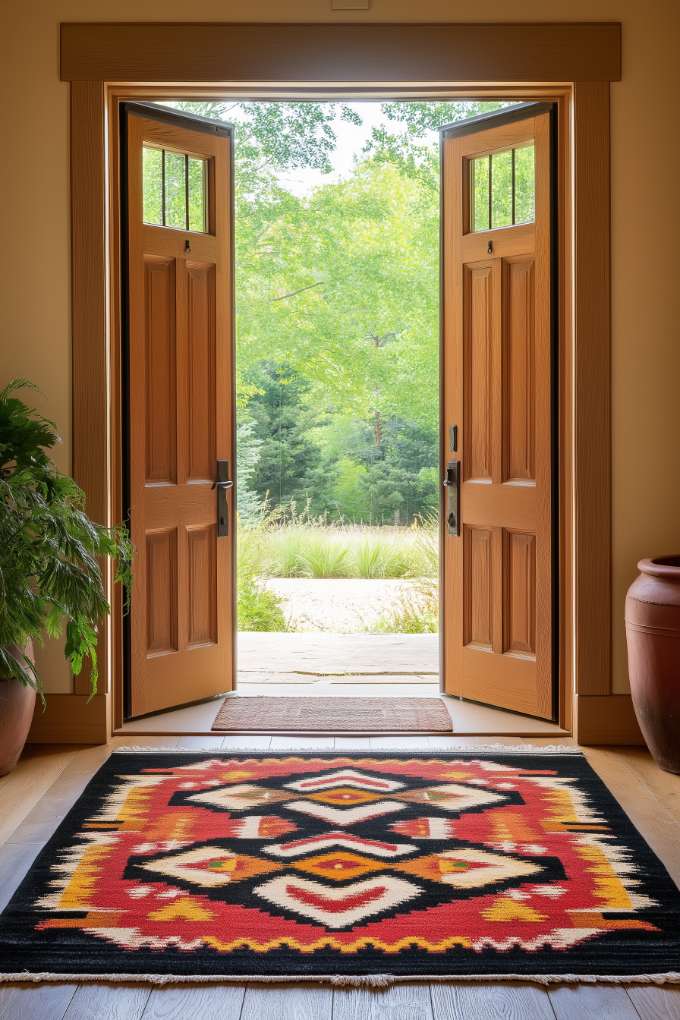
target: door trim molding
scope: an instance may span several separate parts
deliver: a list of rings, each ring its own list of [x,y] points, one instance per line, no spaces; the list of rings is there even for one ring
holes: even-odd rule
[[[577,695],[574,732],[578,742],[585,745],[598,744],[621,745],[644,745],[644,741],[638,724],[630,694],[610,694],[603,695]]]
[[[247,28],[238,57],[241,94],[408,94],[420,97],[494,95],[557,98],[567,115],[560,118],[560,190],[565,199],[560,215],[561,260],[560,299],[560,532],[561,536],[560,719],[572,729],[574,695],[611,695],[611,535],[609,82],[620,77],[620,25],[410,25],[279,25],[62,25],[62,78],[71,80],[71,160],[72,202],[73,475],[85,490],[91,515],[106,524],[120,519],[121,483],[120,351],[117,308],[119,297],[116,195],[119,170],[112,113],[119,99],[177,96],[177,86],[143,87],[133,81],[170,81],[191,71],[194,82],[214,80],[216,53],[225,64],[224,40]],[[105,741],[119,720],[121,684],[121,600],[107,573],[106,585],[115,602],[100,636],[100,692],[111,692],[112,715],[87,731]],[[484,85],[441,84],[442,60],[459,71],[465,53],[466,82],[484,73]],[[182,94],[217,95],[240,93],[238,85],[181,86]],[[290,67],[290,54],[296,54],[295,78],[308,81],[303,89],[281,77],[281,67]],[[372,80],[373,88],[340,84],[338,66],[352,69],[352,82]],[[196,41],[207,34],[212,41],[201,74]],[[264,32],[277,39],[277,47],[253,49],[253,40]],[[374,64],[372,48],[383,31],[391,41]],[[307,49],[312,28],[326,63]],[[411,81],[417,53],[421,74],[416,85],[397,85]],[[265,90],[247,86],[257,77],[270,83]],[[482,61],[481,38],[494,41]],[[53,741],[65,739],[56,726],[48,732]],[[74,695],[82,694],[86,678],[76,681]],[[106,86],[118,74],[127,86]],[[552,43],[541,47],[537,65],[536,38]],[[492,65],[506,70],[502,81],[498,73],[491,74]],[[377,82],[389,67],[390,82]],[[607,719],[597,732],[607,736]],[[570,55],[572,75],[564,73]],[[148,51],[150,32],[156,41]]]
[[[575,667],[580,695],[606,695],[612,692],[611,617],[611,449],[610,248],[610,89],[599,82],[581,82],[574,84],[574,313],[575,317],[574,390],[578,413],[574,415],[575,482],[574,532],[575,536]]]
[[[111,722],[111,708],[109,695],[101,693],[92,698],[86,694],[74,693],[53,693],[48,695],[45,710],[41,710],[39,706],[35,713],[28,738],[28,743],[56,743],[95,744],[107,742],[112,735]]]
[[[61,78],[72,81],[100,79],[119,82],[175,82],[180,68],[183,82],[307,82],[366,83],[523,82],[615,81],[621,77],[621,25],[611,22],[522,23],[356,23],[335,21],[322,23],[61,23]]]

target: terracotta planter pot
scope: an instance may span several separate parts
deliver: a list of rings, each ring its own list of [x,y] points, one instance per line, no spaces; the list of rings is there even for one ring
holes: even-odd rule
[[[32,720],[35,706],[36,693],[34,689],[23,684],[13,678],[0,678],[0,776],[10,772],[16,765],[25,745]],[[32,659],[33,647],[30,642],[23,651]]]
[[[680,773],[680,555],[641,560],[637,565],[640,573],[629,589],[626,601],[625,613],[629,669],[632,699],[638,721],[649,750],[661,768],[672,773]]]

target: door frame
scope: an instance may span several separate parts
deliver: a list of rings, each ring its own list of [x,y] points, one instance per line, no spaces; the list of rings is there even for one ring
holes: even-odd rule
[[[611,670],[610,191],[610,82],[621,78],[621,26],[613,23],[520,24],[341,24],[61,24],[61,78],[70,83],[72,238],[73,475],[86,492],[90,513],[105,524],[121,520],[122,486],[119,241],[117,226],[117,105],[122,99],[203,98],[365,98],[369,97],[550,99],[558,105],[558,185],[563,199],[559,213],[559,343],[560,721],[582,743],[635,743],[640,741],[629,696],[613,694]],[[75,678],[73,694],[51,695],[47,711],[32,732],[35,740],[104,741],[120,724],[122,716],[122,603],[107,564],[104,579],[114,607],[100,634],[100,693],[88,700],[88,676]]]

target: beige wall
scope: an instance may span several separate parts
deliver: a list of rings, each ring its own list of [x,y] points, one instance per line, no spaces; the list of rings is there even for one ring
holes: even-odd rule
[[[673,0],[505,0],[487,0],[482,9],[474,0],[419,0],[372,0],[370,12],[330,13],[330,0],[251,0],[195,0],[188,11],[192,20],[391,21],[617,20],[623,23],[623,81],[613,86],[613,372],[614,524],[613,549],[615,690],[627,689],[625,647],[622,619],[625,590],[634,575],[636,559],[644,555],[680,550],[680,296],[680,275],[675,258],[678,244],[680,143],[678,133],[680,90],[680,4]],[[188,6],[175,0],[5,0],[0,15],[3,157],[1,161],[3,228],[0,240],[0,381],[17,374],[30,376],[43,390],[40,406],[57,420],[64,436],[60,465],[69,465],[70,391],[67,88],[58,78],[58,23],[63,20],[186,20]],[[51,689],[66,689],[68,682],[57,656],[50,655],[45,667]]]

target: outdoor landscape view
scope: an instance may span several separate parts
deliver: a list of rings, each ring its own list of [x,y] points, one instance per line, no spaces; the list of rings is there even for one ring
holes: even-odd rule
[[[437,631],[439,374],[439,125],[504,105],[496,102],[229,102],[173,103],[188,111],[235,124],[235,202],[238,447],[238,619],[240,631],[390,634],[432,634]]]

